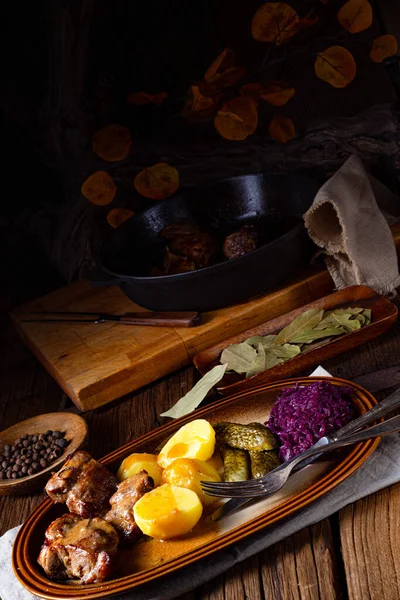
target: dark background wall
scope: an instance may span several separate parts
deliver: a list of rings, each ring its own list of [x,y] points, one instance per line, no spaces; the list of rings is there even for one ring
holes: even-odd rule
[[[317,25],[299,34],[292,42],[274,50],[266,62],[267,45],[254,41],[250,32],[252,18],[261,0],[204,0],[196,3],[185,0],[40,0],[35,3],[8,3],[3,9],[0,34],[2,65],[0,73],[0,128],[6,156],[2,163],[7,190],[1,208],[7,233],[16,223],[18,236],[38,239],[47,254],[68,279],[83,273],[93,262],[92,249],[99,245],[107,225],[101,208],[90,206],[80,194],[81,183],[92,171],[106,166],[91,153],[90,135],[105,123],[116,122],[130,126],[134,142],[129,160],[107,167],[118,185],[117,204],[138,210],[146,205],[133,191],[133,176],[142,168],[160,160],[173,163],[180,172],[182,185],[190,185],[231,175],[262,170],[311,170],[328,177],[353,151],[361,155],[373,171],[394,187],[397,175],[397,119],[392,111],[396,95],[386,67],[369,61],[366,50],[375,36],[396,27],[399,10],[393,10],[394,0],[381,0],[373,5],[377,16],[372,27],[354,37],[342,31],[337,22],[336,13],[345,0],[330,0],[326,5],[316,0],[289,0],[302,16],[313,6],[320,18]],[[275,110],[265,102],[261,108],[258,131],[244,142],[230,142],[218,136],[211,121],[193,125],[182,119],[180,114],[189,85],[201,78],[212,61],[225,46],[235,49],[236,63],[248,70],[238,86],[249,81],[278,79],[293,82],[297,95],[282,111],[294,120],[299,135],[296,141],[284,147],[271,140],[267,126]],[[313,70],[316,52],[340,42],[352,51],[359,65],[356,79],[343,90],[337,90],[315,77]],[[161,109],[153,106],[137,107],[126,103],[126,94],[138,91],[167,92],[168,96]]]

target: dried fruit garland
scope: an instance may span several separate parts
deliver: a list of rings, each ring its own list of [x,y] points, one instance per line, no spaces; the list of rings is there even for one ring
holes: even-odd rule
[[[203,80],[195,82],[191,85],[181,114],[190,124],[213,119],[215,129],[224,138],[231,141],[243,141],[257,130],[259,105],[264,101],[275,107],[282,107],[289,103],[295,95],[295,88],[289,81],[254,81],[243,84],[237,91],[233,89],[246,74],[246,68],[236,65],[233,49],[225,48],[216,58],[205,72]],[[254,14],[251,24],[251,34],[256,41],[277,48],[288,43],[300,32],[317,24],[318,20],[314,9],[302,16],[287,2],[265,2]],[[336,44],[317,52],[313,70],[316,76],[336,89],[346,88],[356,77],[357,67],[353,54],[346,47]],[[175,167],[164,163],[158,163],[142,170],[135,178],[134,185],[137,191],[146,198],[162,200],[172,195],[179,187],[179,175]],[[107,162],[124,161],[129,155],[132,141],[129,129],[118,124],[110,124],[96,132],[92,139],[92,150],[98,157]],[[338,21],[342,29],[353,35],[368,29],[373,23],[373,10],[369,0],[349,0],[342,5],[337,14]],[[98,170],[84,181],[81,188],[82,194],[92,203],[101,206],[110,204],[114,199],[117,189],[112,177],[105,170]],[[296,128],[291,118],[285,114],[275,114],[267,128],[273,140],[286,144],[296,136]],[[384,34],[374,39],[369,50],[369,58],[378,64],[397,53],[398,45],[395,36]],[[128,94],[126,102],[139,106],[152,105],[158,111],[167,97],[167,92],[151,93],[140,91]],[[115,228],[131,216],[132,210],[114,207],[108,214],[107,221]],[[268,69],[268,60],[264,66]]]
[[[295,93],[294,87],[288,82],[281,81],[251,82],[242,85],[239,91],[241,95],[252,99],[253,103],[240,103],[237,97],[225,99],[224,95],[228,87],[232,88],[245,74],[245,68],[236,66],[232,49],[224,49],[207,70],[202,81],[192,85],[182,113],[183,117],[193,123],[214,117],[214,125],[219,134],[226,139],[236,141],[244,140],[256,131],[258,120],[257,115],[259,100],[264,100],[275,106],[283,106],[291,100]],[[268,54],[272,46],[276,48],[286,44],[295,36],[302,31],[317,24],[318,20],[314,9],[302,17],[290,4],[283,2],[265,2],[254,14],[251,25],[252,37],[257,41],[268,45]],[[332,45],[318,52],[313,69],[317,77],[337,89],[346,87],[355,79],[357,70],[356,62],[351,52],[342,45]],[[368,0],[347,0],[338,12],[337,18],[341,27],[351,34],[357,34],[369,28],[373,21],[373,12],[371,4]],[[278,142],[285,143],[295,137],[296,128],[289,116],[281,114],[274,117],[269,126],[269,133]],[[370,59],[375,62],[381,62],[397,52],[397,41],[392,35],[384,35],[374,40],[370,52]],[[263,67],[268,68],[268,60]]]

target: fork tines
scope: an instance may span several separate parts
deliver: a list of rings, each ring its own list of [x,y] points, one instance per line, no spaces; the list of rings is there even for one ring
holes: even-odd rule
[[[202,488],[207,495],[218,497],[251,497],[265,494],[266,490],[264,485],[263,479],[254,479],[241,482],[223,482],[219,483],[215,482],[203,481],[201,483]]]

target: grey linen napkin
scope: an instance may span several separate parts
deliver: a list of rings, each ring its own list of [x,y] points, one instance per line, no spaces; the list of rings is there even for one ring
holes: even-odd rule
[[[353,502],[400,481],[400,434],[393,434],[383,439],[375,452],[355,473],[336,488],[286,520],[251,536],[243,541],[167,576],[136,588],[130,593],[118,596],[113,596],[113,600],[169,600],[190,591],[223,573],[240,562],[308,526],[315,524]],[[0,592],[2,600],[31,600],[37,598],[23,588],[14,575],[11,563],[12,546],[19,529],[15,526],[0,538]],[[319,367],[312,375],[330,375]]]
[[[309,235],[316,245],[321,248],[326,265],[337,288],[341,289],[350,285],[360,284],[367,285],[382,294],[391,294],[400,284],[400,279],[396,251],[391,232],[387,221],[393,222],[388,213],[394,208],[394,214],[398,214],[399,199],[386,187],[367,173],[360,159],[352,155],[344,164],[319,190],[310,209],[304,214],[304,222]]]

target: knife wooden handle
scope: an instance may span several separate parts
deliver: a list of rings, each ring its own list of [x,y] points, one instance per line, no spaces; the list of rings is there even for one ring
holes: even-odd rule
[[[128,313],[120,317],[120,323],[128,325],[156,326],[161,327],[191,327],[197,325],[200,321],[200,316],[198,312],[186,311],[180,312],[150,312]]]

